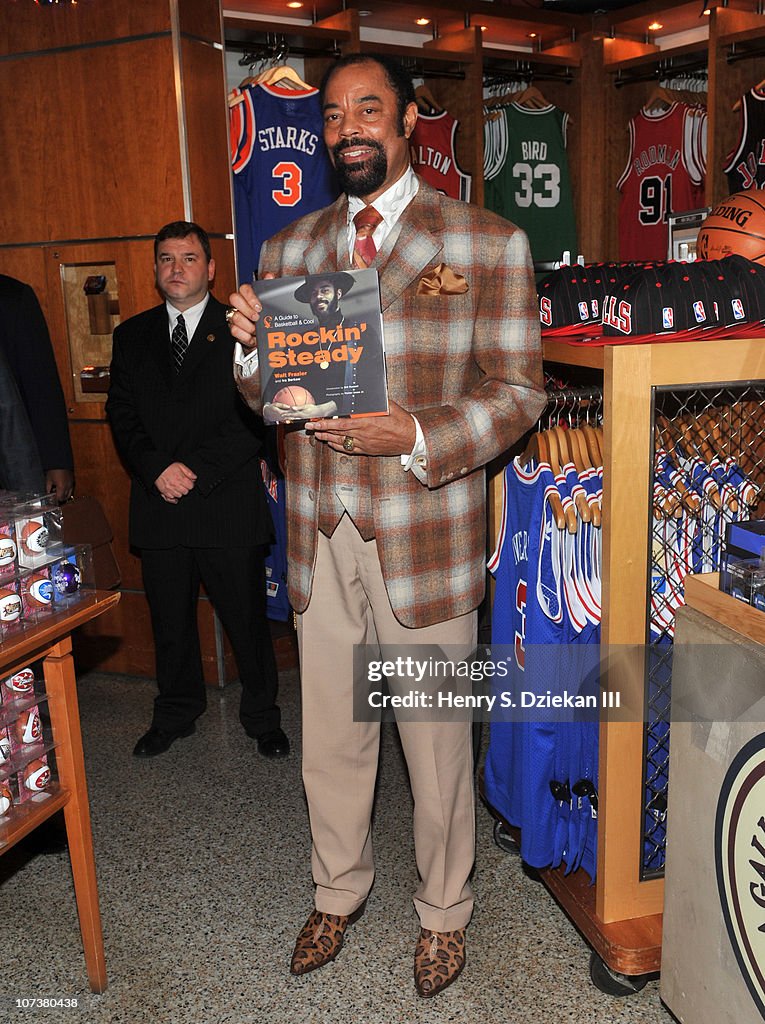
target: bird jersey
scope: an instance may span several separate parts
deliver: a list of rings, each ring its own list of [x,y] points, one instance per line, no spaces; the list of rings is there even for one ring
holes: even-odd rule
[[[528,235],[533,259],[538,262],[559,260],[565,249],[575,254],[577,247],[575,219],[566,148],[566,136],[569,118],[566,113],[551,105],[536,109],[513,103],[498,110],[498,118],[484,122],[484,152],[485,206],[521,227]]]
[[[693,133],[686,122],[692,116],[686,104],[674,103],[668,109],[655,112],[643,108],[629,123],[630,150],[626,167],[616,186],[622,195],[619,211],[620,260],[624,261],[666,259],[668,251],[668,220],[670,213],[694,209],[703,204],[702,174],[694,154]]]
[[[456,138],[459,122],[445,110],[434,114],[426,114],[419,112],[415,128],[410,138],[410,150],[413,169],[428,183],[449,197],[466,201],[470,200],[471,177],[460,169],[456,157]]]
[[[752,188],[765,188],[765,96],[753,88],[740,98],[741,119],[738,145],[729,156],[723,169],[728,178],[729,190],[733,193]]]
[[[323,140],[323,128],[318,89],[303,91],[275,85],[253,84],[241,90],[242,100],[230,108],[230,150],[233,173],[237,255],[240,281],[250,283],[258,265],[261,246],[265,240],[298,218],[329,205],[338,195],[337,183]]]

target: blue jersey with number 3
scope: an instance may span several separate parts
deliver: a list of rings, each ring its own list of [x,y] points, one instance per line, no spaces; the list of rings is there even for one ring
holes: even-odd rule
[[[241,92],[243,99],[230,107],[230,145],[234,184],[237,250],[240,282],[251,283],[253,271],[257,270],[262,243],[295,220],[330,204],[339,195],[334,173],[323,140],[323,126],[318,89],[304,91],[272,85],[247,85]]]

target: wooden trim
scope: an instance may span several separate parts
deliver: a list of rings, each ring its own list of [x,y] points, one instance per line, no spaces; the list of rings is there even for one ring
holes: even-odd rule
[[[730,595],[719,590],[719,572],[687,576],[685,583],[685,602],[687,606],[695,609],[739,634],[759,644],[765,644],[765,613],[736,599]],[[711,637],[710,642],[718,642],[717,638]]]

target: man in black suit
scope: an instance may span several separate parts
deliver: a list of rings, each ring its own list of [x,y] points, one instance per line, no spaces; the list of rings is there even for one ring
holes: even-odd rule
[[[44,486],[46,492],[55,492],[59,502],[64,502],[71,496],[74,486],[73,459],[69,436],[66,406],[46,322],[35,293],[30,286],[11,277],[0,275],[0,347],[16,384],[31,426],[45,480],[32,489],[39,490]]]
[[[256,737],[259,752],[267,757],[287,756],[290,743],[280,727],[280,713],[276,704],[277,672],[266,614],[264,547],[273,533],[257,458],[260,445],[256,421],[238,397],[231,375],[233,343],[225,321],[225,308],[207,291],[216,271],[207,234],[193,222],[178,221],[164,226],[154,239],[156,285],[166,302],[120,324],[115,331],[109,396],[106,407],[118,447],[132,475],[129,539],[140,550],[145,590],[151,613],[159,690],[151,727],[135,746],[134,755],[145,758],[165,752],[176,739],[190,735],[207,704],[195,613],[201,579],[231,639],[243,687],[239,717],[248,735]]]

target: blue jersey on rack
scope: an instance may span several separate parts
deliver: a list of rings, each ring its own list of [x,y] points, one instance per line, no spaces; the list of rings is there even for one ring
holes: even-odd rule
[[[236,240],[240,282],[251,283],[253,272],[257,270],[262,243],[298,218],[325,207],[334,201],[339,191],[323,139],[323,121],[317,88],[304,91],[274,85],[254,84],[234,93],[244,98],[230,107],[230,145],[234,184]]]
[[[521,856],[531,866],[544,867],[552,863],[553,838],[557,822],[557,806],[549,789],[555,755],[557,724],[551,716],[520,707],[521,693],[542,693],[559,685],[560,632],[564,615],[560,580],[559,533],[552,516],[548,499],[556,489],[552,472],[547,464],[525,471],[517,459],[506,468],[503,481],[503,516],[497,546],[488,565],[496,580],[492,627],[492,642],[497,660],[506,653],[498,648],[504,644],[514,670],[508,680],[498,679],[496,689],[510,691],[516,704],[505,721],[497,714],[492,722],[484,776],[486,798],[508,823],[521,828]]]

